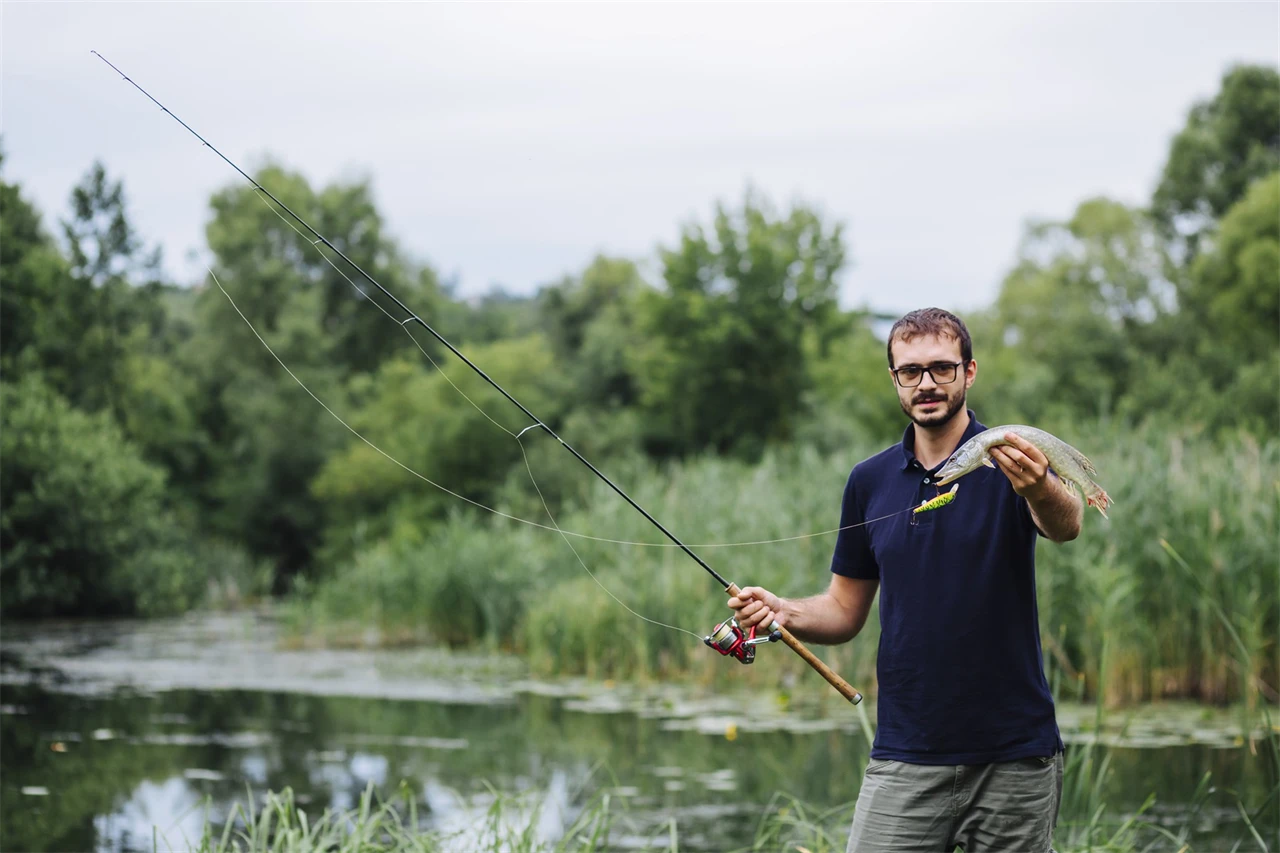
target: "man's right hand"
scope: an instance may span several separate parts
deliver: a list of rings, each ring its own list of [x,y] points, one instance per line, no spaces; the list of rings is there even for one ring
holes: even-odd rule
[[[728,606],[735,610],[735,617],[742,630],[748,630],[754,625],[763,630],[767,630],[775,620],[781,625],[786,626],[782,600],[771,592],[759,587],[745,587],[740,590],[739,594],[728,599]]]

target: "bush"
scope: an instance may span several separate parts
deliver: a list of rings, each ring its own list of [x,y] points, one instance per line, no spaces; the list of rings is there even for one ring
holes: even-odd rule
[[[34,375],[0,386],[0,493],[3,503],[0,519],[3,566],[0,579],[5,616],[36,616],[86,614],[154,614],[184,609],[196,602],[203,591],[203,580],[164,501],[165,478],[162,470],[143,461],[137,449],[127,442],[109,415],[79,412]]]

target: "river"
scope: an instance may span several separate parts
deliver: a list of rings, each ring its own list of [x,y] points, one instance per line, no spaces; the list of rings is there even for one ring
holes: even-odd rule
[[[518,659],[432,650],[329,650],[285,648],[269,613],[202,614],[164,621],[7,624],[0,635],[0,846],[9,851],[179,851],[198,838],[207,819],[220,826],[236,802],[289,786],[308,811],[352,807],[369,784],[389,795],[404,781],[418,802],[424,830],[459,832],[480,819],[498,794],[536,798],[535,833],[554,840],[590,798],[607,790],[621,817],[610,843],[617,850],[666,845],[674,818],[683,850],[725,850],[748,843],[775,795],[794,797],[818,809],[853,803],[868,748],[858,712],[840,704],[748,700],[687,685],[632,685],[529,679]],[[1109,714],[1102,732],[1091,731],[1096,709],[1063,703],[1058,717],[1069,752],[1096,741],[1109,747],[1109,765],[1101,787],[1105,819],[1115,824],[1157,795],[1147,817],[1171,829],[1191,825],[1197,849],[1259,849],[1235,803],[1258,807],[1274,783],[1258,744],[1233,712],[1174,703]],[[1207,772],[1215,791],[1194,802],[1195,790]],[[829,689],[816,677],[797,694]]]

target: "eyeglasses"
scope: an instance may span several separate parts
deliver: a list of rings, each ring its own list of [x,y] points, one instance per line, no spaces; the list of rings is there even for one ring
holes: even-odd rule
[[[954,382],[957,377],[957,369],[966,363],[962,361],[954,363],[936,363],[925,367],[910,365],[895,369],[891,368],[897,382],[902,387],[914,387],[920,384],[926,371],[931,376],[935,384],[942,385]]]

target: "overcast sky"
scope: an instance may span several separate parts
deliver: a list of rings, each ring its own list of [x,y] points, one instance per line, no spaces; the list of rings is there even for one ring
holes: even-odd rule
[[[464,295],[498,285],[521,293],[582,268],[598,250],[652,261],[657,245],[674,243],[681,222],[708,219],[717,198],[737,203],[749,182],[781,206],[800,198],[846,224],[853,263],[842,278],[842,303],[895,311],[935,304],[959,310],[988,304],[1009,267],[1027,217],[1065,217],[1086,197],[1102,193],[1136,205],[1148,200],[1171,140],[1194,100],[1212,95],[1231,62],[1278,62],[1280,20],[1277,3],[693,4],[3,3],[2,118],[7,179],[19,182],[50,223],[65,213],[68,191],[97,157],[124,183],[134,221],[146,239],[163,245],[169,272],[183,282],[199,279],[210,192],[242,179],[88,52],[100,51],[245,169],[271,155],[316,183],[368,173],[391,232],[413,256],[456,278]]]

